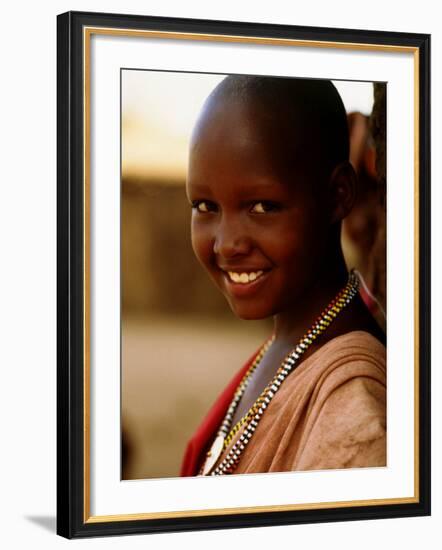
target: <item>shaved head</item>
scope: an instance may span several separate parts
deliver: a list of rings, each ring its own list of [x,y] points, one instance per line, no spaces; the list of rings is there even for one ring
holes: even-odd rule
[[[222,117],[228,109],[236,108],[248,109],[254,117],[260,130],[266,137],[274,152],[286,165],[295,164],[299,166],[300,160],[310,170],[314,170],[320,179],[328,178],[336,165],[349,159],[349,136],[345,109],[338,92],[331,81],[322,80],[236,75],[230,75],[225,78],[213,91],[206,101],[202,114],[201,121],[209,117],[218,116]]]

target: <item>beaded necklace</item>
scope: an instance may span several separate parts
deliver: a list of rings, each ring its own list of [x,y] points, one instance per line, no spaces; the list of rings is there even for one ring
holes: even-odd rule
[[[358,291],[359,279],[352,269],[346,285],[329,304],[313,324],[309,331],[302,337],[298,344],[284,359],[274,376],[249,410],[232,429],[231,427],[234,414],[255,370],[275,339],[274,335],[261,347],[252,364],[243,377],[236,391],[215,439],[200,471],[200,475],[221,475],[233,473],[239,462],[241,455],[254,433],[265,410],[285,379],[296,367],[299,359],[318,336],[322,334],[335,318],[351,301]],[[228,446],[241,427],[247,423],[247,427],[232,447],[227,455],[219,465],[213,470],[214,466],[223,452]]]

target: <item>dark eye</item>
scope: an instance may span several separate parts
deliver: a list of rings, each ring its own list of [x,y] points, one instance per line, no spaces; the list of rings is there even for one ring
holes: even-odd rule
[[[193,201],[192,204],[192,208],[196,210],[201,213],[207,213],[212,211],[216,211],[216,207],[215,203],[210,202],[212,201],[198,200],[200,201]]]
[[[262,214],[279,210],[279,206],[278,204],[271,201],[260,201],[254,203],[251,209],[251,212],[254,213]]]

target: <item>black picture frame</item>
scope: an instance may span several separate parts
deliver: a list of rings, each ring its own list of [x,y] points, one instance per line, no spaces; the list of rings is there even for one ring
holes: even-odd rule
[[[57,534],[67,538],[210,529],[219,529],[290,524],[430,515],[430,35],[424,34],[387,32],[234,22],[78,12],[68,12],[58,16],[57,29],[57,328]],[[84,173],[84,30],[89,27],[99,27],[181,33],[310,41],[321,41],[329,43],[376,45],[412,48],[419,63],[418,86],[419,99],[418,112],[418,204],[419,220],[417,240],[419,253],[418,260],[419,285],[418,294],[418,367],[418,471],[417,496],[413,502],[313,509],[219,514],[185,517],[159,517],[96,521],[88,515],[87,500],[90,496],[85,485],[85,476],[90,475],[85,459],[85,403],[89,397],[85,378],[84,361],[85,339],[89,337],[85,324],[85,261],[87,244],[85,240]]]

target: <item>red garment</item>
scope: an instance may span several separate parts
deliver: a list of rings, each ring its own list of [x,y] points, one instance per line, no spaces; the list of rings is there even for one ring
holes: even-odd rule
[[[241,369],[233,378],[225,389],[217,399],[200,425],[188,443],[182,463],[180,475],[183,477],[197,475],[205,455],[213,441],[230,404],[237,388],[244,375],[252,363],[259,351],[258,349],[249,359]]]
[[[375,314],[377,309],[378,309],[378,305],[370,294],[368,294],[364,287],[363,288],[362,284],[359,290],[360,295],[366,306],[372,314]]]

